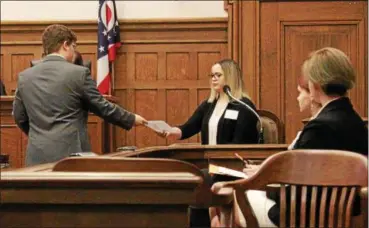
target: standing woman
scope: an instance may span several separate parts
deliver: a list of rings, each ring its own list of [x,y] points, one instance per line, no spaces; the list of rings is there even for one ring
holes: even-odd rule
[[[186,139],[200,132],[201,132],[201,144],[206,145],[231,144],[253,144],[258,143],[259,134],[257,130],[257,124],[258,120],[254,113],[243,105],[234,101],[230,101],[227,95],[222,91],[225,85],[229,86],[233,97],[240,100],[245,103],[253,109],[257,110],[247,95],[244,86],[241,70],[237,63],[232,60],[226,59],[215,63],[212,67],[210,77],[211,91],[210,96],[207,100],[203,101],[186,123],[178,127],[173,127],[170,132],[166,132],[166,137],[174,137],[181,140]],[[190,223],[190,227],[210,227],[209,208],[197,208],[191,207]],[[204,173],[205,181],[210,186],[214,183],[220,181],[228,181],[232,179],[219,175],[210,176],[207,169],[201,170]]]
[[[242,105],[234,101],[230,101],[227,95],[223,92],[223,88],[226,84],[230,87],[231,93],[235,98],[239,99],[255,110],[255,106],[249,98],[244,88],[241,70],[236,62],[230,59],[226,59],[215,63],[212,67],[210,76],[211,80],[211,91],[210,96],[207,100],[203,101],[186,123],[178,127],[173,127],[171,131],[166,133],[166,137],[174,137],[181,140],[186,139],[200,132],[201,132],[201,143],[205,145],[232,144],[252,144],[258,142],[257,119],[253,112]]]

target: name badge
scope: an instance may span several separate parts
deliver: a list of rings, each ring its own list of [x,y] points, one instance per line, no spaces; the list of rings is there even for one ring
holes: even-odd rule
[[[240,111],[232,110],[226,110],[224,118],[226,119],[230,119],[237,120],[239,112]]]

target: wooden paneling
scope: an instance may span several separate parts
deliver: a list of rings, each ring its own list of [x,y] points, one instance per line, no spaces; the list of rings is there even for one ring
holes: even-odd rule
[[[88,134],[90,139],[92,151],[99,154],[103,154],[105,151],[103,143],[104,136],[103,127],[104,121],[100,118],[94,115],[90,115],[88,119]]]
[[[22,139],[24,136],[19,128],[14,124],[1,124],[0,131],[0,140],[1,154],[5,154],[9,155],[10,166],[16,168],[20,168],[24,166],[24,153],[22,153],[22,147],[26,147],[26,144],[23,145]]]
[[[198,73],[197,71],[198,78],[199,80],[203,79],[204,80],[209,80],[209,76],[211,72],[211,68],[214,63],[215,62],[219,61],[221,58],[222,57],[220,52],[199,52],[197,57],[198,61]]]
[[[291,142],[296,135],[297,131],[301,130],[303,126],[301,120],[308,117],[309,113],[300,113],[297,101],[297,79],[301,74],[301,65],[310,52],[328,46],[335,47],[347,53],[356,69],[357,73],[357,85],[350,93],[353,105],[361,116],[367,116],[367,75],[366,71],[367,67],[366,58],[363,51],[367,44],[363,39],[365,31],[364,26],[367,22],[367,2],[347,2],[301,2],[261,3],[261,31],[260,35],[261,39],[260,45],[261,71],[260,78],[261,82],[260,91],[261,105],[262,109],[267,109],[278,115],[285,124],[286,142]],[[307,7],[311,10],[306,11]]]
[[[166,95],[167,97],[166,101],[167,103],[172,105],[168,106],[167,107],[167,120],[176,126],[183,124],[188,118],[192,113],[193,110],[189,111],[190,98],[188,90],[168,90]],[[177,142],[173,140],[172,140],[168,140],[170,145],[171,144]],[[182,142],[188,142],[188,140],[184,141]]]
[[[138,81],[142,80],[143,81],[156,81],[158,78],[158,54],[156,53],[137,53],[135,59],[135,67],[136,65],[135,79]]]
[[[120,105],[149,119],[162,119],[173,125],[182,124],[209,94],[209,78],[210,68],[215,61],[229,57],[238,61],[242,68],[245,85],[252,99],[259,109],[268,110],[276,114],[286,126],[286,142],[290,143],[302,126],[301,120],[308,116],[307,112],[301,114],[298,110],[296,86],[302,62],[309,52],[325,46],[333,46],[341,49],[349,55],[356,69],[358,76],[356,88],[349,93],[356,110],[365,118],[367,115],[367,13],[367,1],[281,1],[277,2],[265,1],[235,1],[225,0],[225,8],[228,12],[228,19],[137,20],[120,21],[122,45],[118,52],[114,67],[114,92]],[[26,23],[2,23],[1,31],[2,57],[3,66],[1,75],[6,84],[8,92],[14,91],[16,84],[16,72],[28,64],[29,55],[39,59],[42,51],[40,37],[44,27],[54,22]],[[65,21],[64,24],[72,28],[78,35],[78,48],[84,58],[92,60],[92,75],[96,78],[96,23],[91,21]],[[115,127],[112,139],[116,146],[135,145],[141,147],[167,144],[173,142],[161,138],[144,128],[134,128],[129,132]],[[192,137],[188,142],[198,142],[199,137]],[[20,62],[12,65],[13,58],[18,58]]]
[[[166,121],[171,125],[177,125],[182,124],[189,118],[200,102],[201,102],[209,96],[209,76],[213,63],[226,57],[226,44],[221,43],[217,44],[212,43],[206,44],[180,44],[172,43],[170,44],[146,44],[145,46],[134,44],[128,44],[123,46],[118,55],[122,62],[116,62],[116,66],[121,63],[121,66],[115,68],[116,77],[115,80],[115,90],[116,94],[126,94],[122,91],[127,91],[127,98],[121,98],[121,105],[129,110],[132,110],[148,119],[161,119]],[[116,130],[117,135],[116,138],[117,146],[130,145],[135,145],[140,147],[171,144],[176,141],[171,140],[161,139],[154,133],[147,129],[142,129],[139,127],[127,133],[127,137],[120,135],[122,130]],[[198,142],[198,137],[194,137],[190,139],[182,142]],[[201,89],[201,100],[198,99],[198,93]],[[124,75],[124,78],[118,75]]]
[[[4,70],[4,63],[3,65],[4,59],[4,55],[2,54],[0,54],[0,79],[3,80]]]
[[[209,81],[208,77],[211,67],[214,62],[227,57],[227,18],[211,18],[209,19],[156,20],[140,20],[120,21],[122,46],[118,51],[116,60],[114,64],[114,95],[118,97],[118,104],[131,111],[137,113],[150,120],[158,119],[167,121],[170,125],[176,125],[184,123],[200,102],[208,96]],[[39,59],[42,53],[41,42],[41,35],[44,27],[55,22],[50,22],[34,22],[2,23],[1,34],[2,53],[5,66],[13,66],[10,70],[6,67],[3,74],[8,92],[14,92],[16,87],[16,78],[19,72],[29,66],[29,61],[33,59]],[[81,53],[84,60],[92,60],[92,76],[96,79],[96,34],[97,30],[96,23],[92,21],[66,21],[62,23],[74,30],[78,37],[77,48]],[[134,128],[128,132],[115,126],[111,139],[116,147],[131,145],[142,147],[160,145],[165,145],[172,142],[161,138],[151,131],[143,127]],[[101,124],[96,119],[89,119],[89,132],[93,148],[103,148],[101,140],[95,140],[97,129]],[[198,137],[194,137],[190,142],[197,142]],[[197,94],[201,92],[201,100]],[[22,31],[22,37],[18,33]]]
[[[367,117],[368,88],[367,73],[368,66],[367,53],[367,1],[281,1],[277,2],[265,1],[225,1],[225,7],[229,13],[229,51],[230,55],[240,63],[244,74],[246,88],[259,109],[268,110],[276,114],[285,124],[286,142],[290,143],[296,135],[297,131],[303,128],[301,120],[305,118],[310,114],[299,112],[297,100],[297,79],[301,74],[301,65],[311,51],[328,46],[338,48],[347,53],[356,69],[357,75],[357,81],[356,86],[349,94],[355,108],[361,116]]]
[[[11,66],[12,72],[11,77],[11,81],[17,81],[18,77],[18,73],[24,70],[25,69],[30,67],[30,61],[34,59],[34,55],[32,53],[28,54],[26,53],[22,53],[20,54],[15,54],[11,55]]]
[[[152,120],[161,119],[158,114],[158,110],[157,109],[159,100],[158,97],[158,90],[137,90],[135,95],[136,105],[135,103],[137,113],[145,113],[145,118]],[[143,147],[147,145],[157,145],[157,140],[158,136],[151,130],[147,128],[143,127],[138,127],[127,134],[133,134],[134,132],[135,144],[138,147]]]
[[[312,50],[314,50],[329,46],[338,48],[349,55],[356,69],[358,69],[358,54],[357,46],[358,36],[356,23],[345,24],[349,22],[342,22],[327,26],[325,22],[307,26],[300,23],[292,22],[294,23],[282,23],[284,33],[282,42],[284,42],[284,50],[281,50],[281,67],[284,77],[280,80],[283,82],[281,88],[285,90],[280,99],[284,99],[284,108],[281,104],[280,116],[286,120],[295,118],[302,119],[309,117],[309,113],[300,113],[296,100],[298,93],[296,89],[297,85],[297,80],[301,73],[301,64]],[[365,77],[358,75],[357,82],[357,86],[349,93],[355,108],[362,116],[366,116],[366,102],[361,99],[362,95],[365,94],[365,85],[367,85],[367,81]],[[301,124],[286,124],[285,129],[287,133],[291,132],[289,140],[292,140],[293,134],[301,129],[303,125]]]

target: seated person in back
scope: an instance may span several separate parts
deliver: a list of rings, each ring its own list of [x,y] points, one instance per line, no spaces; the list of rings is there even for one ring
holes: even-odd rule
[[[75,51],[72,62],[77,65],[82,66],[84,66],[84,64],[82,56],[80,53],[81,52]]]
[[[327,47],[313,52],[305,61],[302,67],[302,71],[303,75],[308,82],[308,86],[310,93],[311,101],[323,105],[314,116],[304,127],[296,142],[292,145],[292,149],[330,149],[352,151],[368,156],[368,130],[364,122],[354,109],[347,95],[347,91],[353,87],[355,83],[355,71],[348,57],[341,51],[335,48]],[[266,204],[265,192],[255,201],[255,205],[251,204],[256,214],[258,214],[262,217],[267,217],[268,227],[279,226],[279,198],[278,194],[272,197],[275,204],[268,202],[270,208],[266,215],[265,207],[260,207],[260,204]],[[360,213],[360,198],[356,197],[354,203],[353,210],[353,214],[356,215]],[[214,225],[226,226],[230,224],[230,220],[220,223],[219,218],[214,217]],[[257,171],[258,167],[254,167],[246,168],[245,172],[250,176]],[[229,215],[229,211],[222,210],[219,214]],[[242,214],[239,209],[234,212],[243,218]],[[215,193],[221,184],[213,186]],[[256,197],[247,194],[249,199]],[[314,227],[318,224],[310,224],[310,227]],[[321,192],[318,192],[318,199],[320,198]],[[328,199],[332,193],[328,192]],[[301,207],[296,205],[297,210]],[[299,215],[298,211],[295,213]]]
[[[6,96],[7,94],[6,93],[5,86],[1,79],[0,80],[0,96]]]
[[[299,79],[299,83],[297,87],[299,94],[297,98],[298,103],[300,112],[305,112],[303,111],[309,110],[311,115],[310,120],[315,119],[316,115],[321,108],[322,106],[321,104],[311,100],[310,95],[310,91],[308,87],[308,82],[304,77],[300,77]],[[296,137],[289,146],[288,149],[292,149],[299,138],[301,131],[299,131]]]

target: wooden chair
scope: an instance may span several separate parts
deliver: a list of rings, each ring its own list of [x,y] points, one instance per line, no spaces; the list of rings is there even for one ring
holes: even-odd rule
[[[311,227],[315,227],[317,223],[321,227],[350,227],[352,216],[352,210],[355,194],[360,194],[361,198],[361,212],[364,216],[364,223],[366,223],[367,209],[368,163],[367,157],[356,153],[344,151],[332,150],[295,150],[282,152],[271,156],[262,163],[260,168],[257,172],[247,179],[230,182],[216,183],[221,185],[220,192],[227,192],[231,186],[234,190],[236,200],[234,210],[239,210],[243,213],[233,213],[233,221],[235,226],[241,226],[241,222],[237,215],[243,215],[246,221],[248,227],[259,227],[258,222],[254,215],[251,207],[245,193],[246,190],[267,190],[271,184],[279,184],[280,202],[280,227],[306,227],[305,218],[309,218],[308,221]],[[301,201],[300,207],[296,204],[298,197]],[[300,224],[296,224],[296,217],[299,217]],[[290,197],[290,206],[286,202],[288,197]],[[306,196],[311,192],[311,198]],[[288,205],[290,207],[289,214],[287,209]],[[310,206],[310,210],[307,209],[308,203]],[[324,216],[327,211],[329,216]],[[319,216],[316,217],[316,211]],[[362,227],[368,227],[363,224]],[[289,217],[289,225],[287,220]]]
[[[279,118],[274,114],[273,113],[266,110],[258,110],[258,113],[260,116],[264,130],[264,143],[269,144],[279,144],[284,143],[284,130],[283,125]]]

